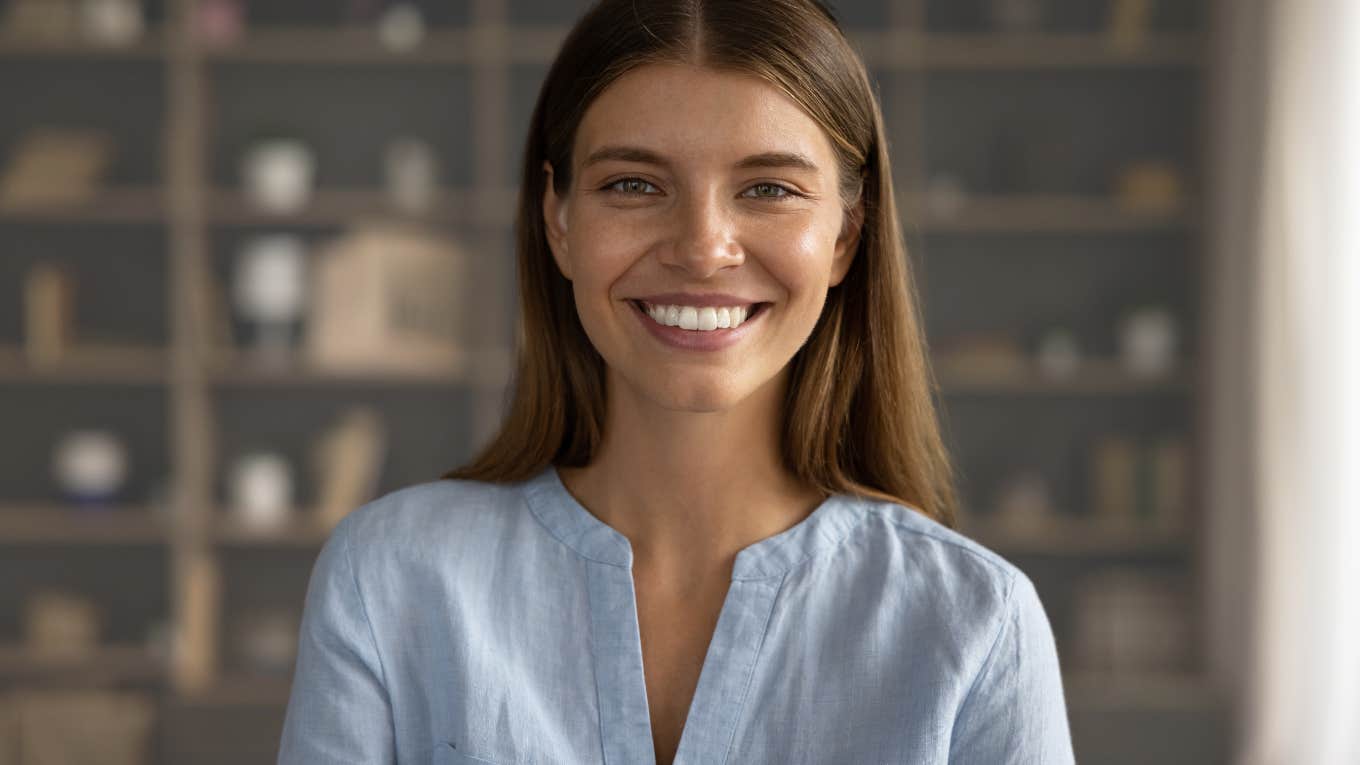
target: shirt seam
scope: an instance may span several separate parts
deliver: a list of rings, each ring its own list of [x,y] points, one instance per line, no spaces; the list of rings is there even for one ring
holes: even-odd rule
[[[536,522],[541,527],[553,538],[577,555],[587,560],[623,570],[629,570],[628,566],[611,561],[601,559],[585,553],[576,545],[570,542],[558,534],[540,515],[540,507],[537,496],[537,487],[524,485],[522,498]]]
[[[942,543],[950,546],[968,554],[980,561],[1009,575],[1010,579],[1004,596],[1006,604],[1010,603],[1011,590],[1013,589],[1015,572],[1009,571],[1004,563],[993,559],[990,555],[971,548],[967,545],[939,534],[915,528],[894,518],[879,507],[874,507],[872,511],[882,516],[895,527],[906,532]],[[997,592],[996,587],[992,591]]]
[[[1004,606],[1004,614],[988,652],[975,676],[970,684],[969,689],[956,713],[954,722],[951,728],[951,749],[953,737],[959,722],[963,718],[974,698],[975,693],[982,678],[990,670],[1008,626],[1017,622],[1014,607],[1014,592],[1019,576],[1013,575],[1006,593]]]
[[[384,695],[388,697],[389,721],[395,723],[386,676],[385,666],[368,611],[357,580],[357,570],[353,563],[351,552],[351,544],[349,528],[354,523],[350,522],[342,532],[341,538],[345,563],[351,575],[351,582],[357,600],[360,606],[361,615],[370,638],[379,667],[379,678],[382,685]]]
[[[825,529],[818,529],[817,533],[829,542],[819,553],[831,554],[845,542],[854,532],[863,527],[868,515],[868,512],[855,514],[855,522],[849,525],[839,537],[833,537],[828,534]],[[786,577],[802,566],[817,557],[814,553],[808,552],[792,562],[783,570],[755,576],[733,577],[733,581],[767,581],[779,577]],[[782,588],[782,581],[778,586]]]

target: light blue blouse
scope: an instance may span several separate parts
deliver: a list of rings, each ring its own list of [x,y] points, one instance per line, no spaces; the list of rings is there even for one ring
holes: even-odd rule
[[[441,479],[390,492],[353,511],[333,530],[314,564],[305,599],[297,659],[278,763],[655,764],[628,539],[581,506],[551,467],[513,486]],[[1046,765],[1074,762],[1055,643],[1048,619],[1030,579],[1002,557],[903,505],[835,494],[795,526],[740,550],[679,743],[675,765],[953,763]]]

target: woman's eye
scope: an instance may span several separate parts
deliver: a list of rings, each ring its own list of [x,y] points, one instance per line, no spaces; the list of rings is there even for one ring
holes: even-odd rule
[[[609,190],[617,190],[626,193],[643,193],[637,190],[642,186],[656,187],[644,180],[636,178],[625,178],[610,183],[605,188]],[[623,185],[625,188],[615,188]]]
[[[781,185],[772,183],[760,183],[750,187],[754,190],[763,189],[778,193],[764,194],[757,193],[756,196],[772,199],[779,199],[794,196],[793,192],[789,189]]]

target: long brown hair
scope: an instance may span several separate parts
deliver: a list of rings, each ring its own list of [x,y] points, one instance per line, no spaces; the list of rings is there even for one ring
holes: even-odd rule
[[[556,269],[547,243],[541,205],[545,189],[544,160],[552,164],[555,192],[564,196],[571,187],[571,152],[577,128],[589,104],[620,75],[647,62],[680,62],[760,76],[799,104],[825,131],[838,158],[841,202],[848,212],[863,194],[864,214],[858,250],[843,281],[829,290],[824,310],[806,344],[792,357],[781,450],[788,468],[800,479],[826,493],[846,493],[901,502],[952,528],[956,507],[952,468],[941,438],[931,394],[933,385],[910,267],[898,221],[882,115],[865,68],[827,8],[815,0],[601,0],[569,32],[541,88],[525,145],[516,228],[520,306],[516,370],[507,414],[499,432],[473,461],[440,477],[505,483],[522,480],[553,464],[573,468],[589,464],[602,440],[605,417],[605,364],[579,322],[569,281]]]

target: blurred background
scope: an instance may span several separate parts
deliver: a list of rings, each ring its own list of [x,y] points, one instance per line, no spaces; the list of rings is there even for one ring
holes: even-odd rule
[[[321,544],[339,517],[376,495],[430,479],[469,458],[499,423],[516,332],[512,226],[519,155],[538,86],[584,0],[0,0],[0,763],[271,763],[275,759],[308,575]],[[1020,565],[1037,584],[1058,640],[1077,761],[1093,763],[1360,763],[1360,602],[1356,559],[1360,415],[1347,391],[1359,386],[1360,299],[1360,11],[1347,0],[843,0],[830,3],[869,67],[884,110],[902,212],[940,387],[937,399],[961,475],[961,530]]]

